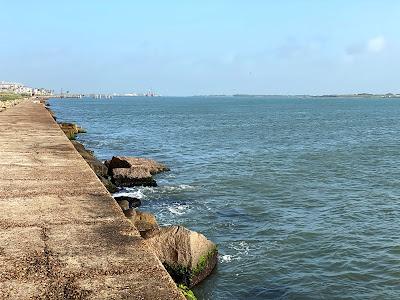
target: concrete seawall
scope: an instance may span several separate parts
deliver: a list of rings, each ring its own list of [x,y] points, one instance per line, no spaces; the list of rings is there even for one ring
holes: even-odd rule
[[[0,299],[185,299],[152,251],[148,248],[136,229],[125,217],[119,207],[83,159],[74,148],[42,104],[27,101],[0,113]]]

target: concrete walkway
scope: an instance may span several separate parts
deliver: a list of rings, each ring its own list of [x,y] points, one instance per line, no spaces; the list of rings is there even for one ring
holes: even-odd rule
[[[0,113],[0,299],[174,299],[185,299],[159,261],[142,240],[137,230],[124,216],[119,207],[63,133],[42,104],[25,102]]]

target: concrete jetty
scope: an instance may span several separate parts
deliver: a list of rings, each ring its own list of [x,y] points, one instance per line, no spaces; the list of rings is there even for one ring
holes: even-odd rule
[[[180,299],[185,299],[160,262],[140,236],[138,231],[124,216],[119,207],[86,163],[78,153],[42,104],[28,101],[0,113],[0,299]]]

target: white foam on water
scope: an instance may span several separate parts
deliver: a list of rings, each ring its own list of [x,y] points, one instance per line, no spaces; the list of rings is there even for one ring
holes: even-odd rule
[[[171,192],[188,191],[196,189],[194,187],[189,185],[181,184],[182,185],[174,186],[164,186],[160,188],[161,192]]]
[[[232,261],[232,256],[230,255],[224,255],[220,257],[220,261],[221,263],[230,262]]]
[[[188,205],[176,204],[174,206],[170,206],[167,208],[169,212],[170,212],[176,215],[182,215],[186,213],[190,209]]]
[[[181,185],[174,186],[170,186],[148,187],[131,187],[133,188],[128,187],[112,195],[116,197],[121,196],[135,197],[141,199],[146,199],[149,194],[160,193],[160,194],[165,193],[174,193],[182,191],[188,191],[196,189],[194,187],[189,185],[181,184]]]
[[[130,197],[134,197],[140,199],[145,199],[146,197],[146,196],[142,191],[141,189],[130,189],[128,188],[124,190],[113,194],[114,197],[125,196]]]

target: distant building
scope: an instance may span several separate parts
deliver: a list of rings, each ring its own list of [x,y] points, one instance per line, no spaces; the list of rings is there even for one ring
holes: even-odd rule
[[[46,89],[42,88],[34,88],[28,87],[20,83],[19,83],[0,81],[0,92],[5,93],[30,94],[28,95],[51,95],[53,94],[51,90]]]

